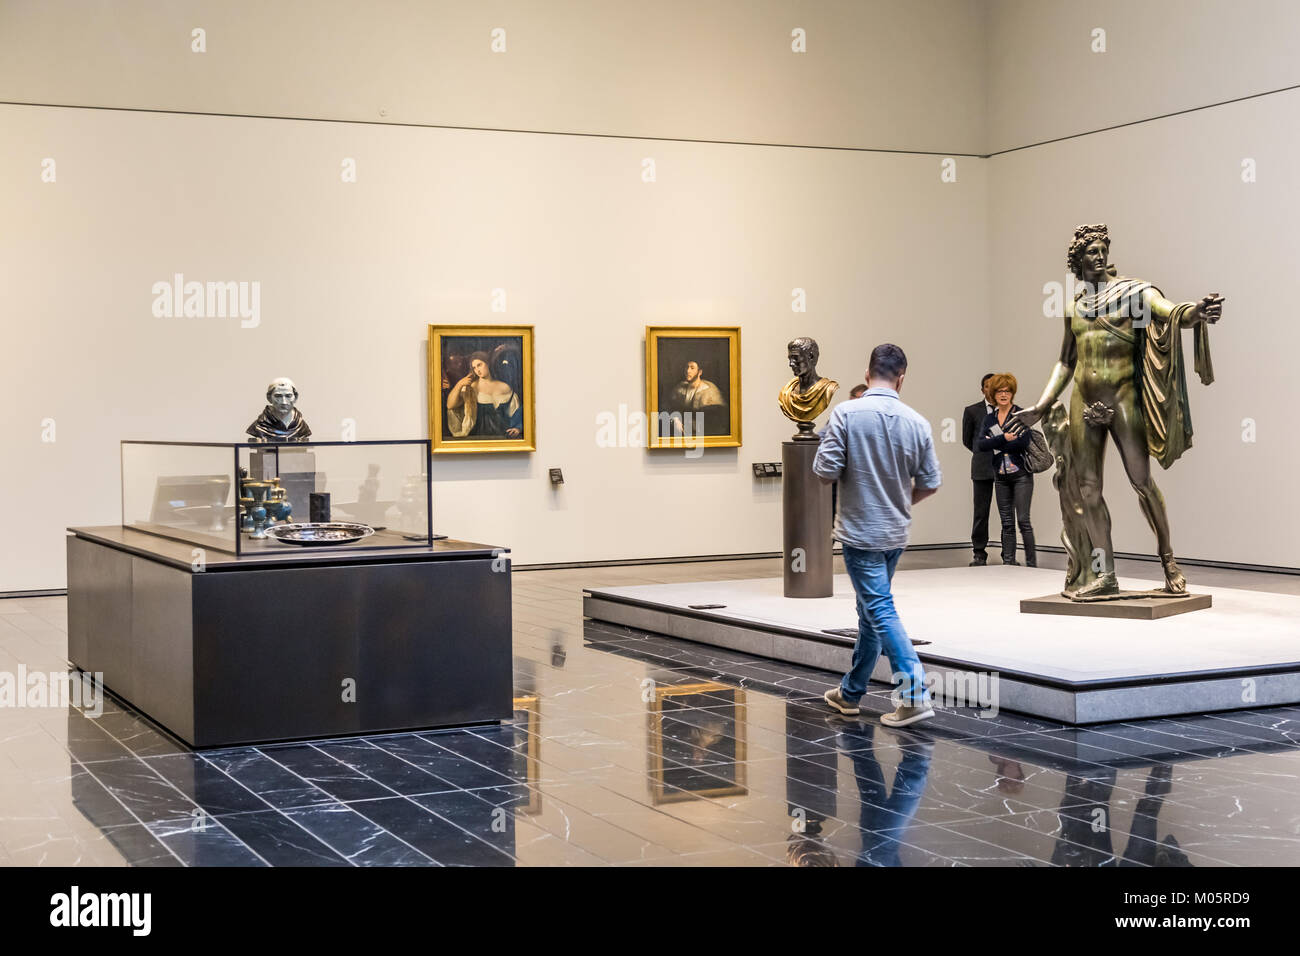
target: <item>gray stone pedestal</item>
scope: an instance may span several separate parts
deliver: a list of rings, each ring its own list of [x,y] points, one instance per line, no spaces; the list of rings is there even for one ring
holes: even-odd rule
[[[784,596],[790,598],[824,598],[833,595],[832,508],[832,486],[816,477],[812,471],[812,464],[819,446],[817,441],[785,441],[782,452],[783,486],[783,556]]]

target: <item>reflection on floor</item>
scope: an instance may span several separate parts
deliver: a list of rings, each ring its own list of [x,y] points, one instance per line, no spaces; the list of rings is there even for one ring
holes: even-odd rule
[[[862,720],[829,714],[818,698],[834,676],[581,620],[581,586],[779,575],[774,560],[524,572],[515,575],[516,718],[510,725],[190,753],[111,700],[96,720],[68,708],[0,706],[0,865],[1013,865],[1128,866],[1297,865],[1300,855],[1300,707],[1074,728],[1005,713],[987,720],[957,709],[914,731],[890,731],[871,718],[889,708],[885,688],[865,698]],[[0,601],[0,674],[51,673],[66,666],[65,601],[46,598]],[[1300,579],[1190,569],[1192,581],[1295,593]],[[903,567],[964,565],[964,552],[910,552]]]

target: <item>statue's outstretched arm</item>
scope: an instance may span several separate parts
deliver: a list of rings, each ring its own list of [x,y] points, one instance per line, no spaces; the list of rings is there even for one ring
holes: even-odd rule
[[[1068,314],[1065,319],[1064,335],[1059,358],[1039,400],[1031,407],[1017,413],[1015,417],[1018,423],[1026,427],[1031,427],[1042,418],[1059,397],[1071,380],[1077,364],[1077,346],[1071,326],[1071,319]]]
[[[1191,307],[1184,310],[1180,320],[1182,326],[1187,328],[1204,323],[1213,324],[1221,318],[1223,297],[1214,292],[1194,303],[1176,303],[1165,298],[1153,288],[1147,288],[1143,294],[1144,305],[1149,311],[1149,317],[1158,320],[1167,320],[1181,304]]]

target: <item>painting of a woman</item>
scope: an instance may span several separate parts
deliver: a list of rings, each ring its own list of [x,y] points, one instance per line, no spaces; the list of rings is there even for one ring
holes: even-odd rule
[[[471,371],[457,382],[449,391],[446,401],[448,426],[452,436],[458,438],[477,436],[520,438],[523,426],[523,408],[518,396],[508,383],[492,377],[487,352],[477,351],[470,356]]]
[[[429,326],[429,426],[433,452],[535,451],[533,397],[532,326]]]

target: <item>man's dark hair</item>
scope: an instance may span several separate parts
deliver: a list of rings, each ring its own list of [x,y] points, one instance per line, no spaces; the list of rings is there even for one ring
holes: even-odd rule
[[[981,389],[983,390],[985,386],[989,379],[993,377],[994,373],[989,372],[984,375],[981,380]]]
[[[856,399],[862,396],[868,390],[868,386],[860,383],[853,387],[850,393],[850,399]]]
[[[907,369],[907,359],[902,349],[896,345],[887,343],[876,346],[871,353],[868,369],[868,379],[877,378],[889,380],[897,380]]]

